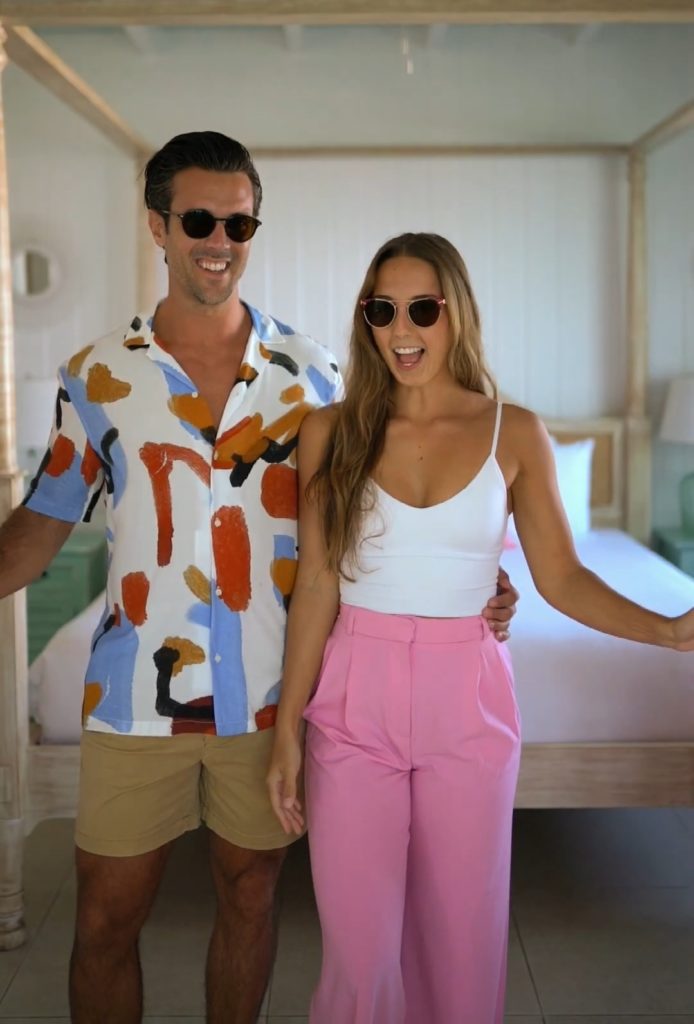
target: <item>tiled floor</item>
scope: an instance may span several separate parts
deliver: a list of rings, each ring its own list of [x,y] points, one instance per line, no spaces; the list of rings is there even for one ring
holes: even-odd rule
[[[507,1011],[507,1024],[694,1024],[694,811],[621,811],[521,812],[516,817]],[[29,941],[23,949],[0,955],[0,1024],[67,1024],[66,977],[75,896],[71,862],[72,822],[58,821],[40,824],[26,844],[26,880]],[[147,1024],[203,1024],[203,963],[213,904],[204,833],[186,835],[176,846],[154,913],[142,939]],[[267,1024],[305,1024],[309,993],[317,973],[320,943],[304,845],[300,843],[291,853],[283,879],[278,956],[262,1021]]]

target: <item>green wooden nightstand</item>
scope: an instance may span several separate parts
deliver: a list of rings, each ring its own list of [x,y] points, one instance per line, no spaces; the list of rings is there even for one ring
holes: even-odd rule
[[[659,554],[690,575],[694,577],[694,535],[684,533],[680,528],[661,528],[653,530],[653,547]]]
[[[103,531],[78,525],[40,579],[29,585],[27,589],[27,621],[29,662],[33,661],[60,627],[85,608],[105,586],[107,567],[107,546]]]

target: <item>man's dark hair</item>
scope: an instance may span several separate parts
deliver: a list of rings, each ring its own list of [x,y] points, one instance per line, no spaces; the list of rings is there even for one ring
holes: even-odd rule
[[[170,210],[173,177],[179,172],[194,167],[210,171],[227,173],[244,172],[251,181],[254,197],[253,213],[257,216],[262,202],[262,188],[259,176],[249,152],[241,143],[220,133],[209,131],[180,134],[174,137],[150,158],[144,170],[145,181],[144,198],[146,207],[160,212]]]

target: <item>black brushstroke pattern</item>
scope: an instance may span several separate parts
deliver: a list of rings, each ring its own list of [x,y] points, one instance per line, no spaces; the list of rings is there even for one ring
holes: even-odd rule
[[[170,694],[170,687],[174,666],[180,658],[180,652],[170,647],[164,645],[154,653],[153,658],[157,672],[157,693],[155,708],[158,714],[164,717],[170,717],[175,720],[182,719],[201,721],[209,723],[214,723],[214,706],[189,706],[173,699]]]
[[[296,361],[289,356],[284,352],[268,349],[266,349],[270,356],[269,360],[270,364],[278,365],[287,370],[293,376],[298,376],[299,372],[299,367]]]

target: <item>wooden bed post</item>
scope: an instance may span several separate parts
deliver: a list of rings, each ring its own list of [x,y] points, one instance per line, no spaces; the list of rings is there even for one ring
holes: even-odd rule
[[[28,734],[26,626],[25,595],[23,591],[0,602],[0,950],[8,950],[23,944],[25,937],[22,879],[23,812]],[[14,359],[9,218],[4,117],[0,81],[0,517],[3,521],[22,498],[22,475],[17,468],[15,433]],[[6,63],[4,30],[0,25],[0,77]]]
[[[632,150],[629,155],[629,211],[627,328],[628,332],[628,359],[626,435],[626,526],[628,532],[644,543],[649,544],[651,517],[651,447],[650,424],[646,416],[646,387],[648,376],[648,334],[647,289],[645,161],[641,153]]]

